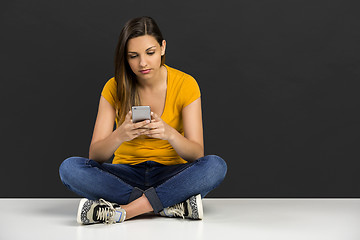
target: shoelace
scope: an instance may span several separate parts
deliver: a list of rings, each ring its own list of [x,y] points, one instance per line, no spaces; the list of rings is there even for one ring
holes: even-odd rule
[[[184,216],[184,203],[182,202],[177,204],[176,204],[170,208],[169,208],[167,212],[171,214],[174,214],[174,216],[178,216],[184,218],[182,219],[186,218]]]
[[[98,220],[103,221],[108,224],[116,223],[116,222],[113,217],[116,211],[111,203],[103,199],[99,199],[100,203],[102,203],[106,205],[107,206],[100,206],[96,214]]]

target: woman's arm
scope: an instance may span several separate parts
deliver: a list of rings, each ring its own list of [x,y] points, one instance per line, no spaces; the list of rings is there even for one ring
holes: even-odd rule
[[[191,162],[199,158],[204,156],[203,135],[202,117],[201,106],[201,99],[199,98],[184,108],[182,112],[183,123],[184,133],[184,137],[178,131],[167,124],[158,116],[152,112],[154,119],[151,124],[147,125],[146,127],[151,129],[146,132],[146,135],[150,137],[161,138],[159,139],[167,140],[172,146],[179,156],[187,161]]]
[[[100,162],[104,162],[108,160],[112,156],[115,151],[122,143],[121,139],[119,139],[117,134],[113,131],[115,115],[115,110],[107,100],[102,96],[101,96],[99,104],[98,112],[95,124],[92,138],[89,150],[89,158],[96,161]]]
[[[201,103],[201,99],[199,98],[184,108],[182,112],[183,124],[184,132],[184,136],[174,129],[174,134],[170,137],[169,142],[173,147],[180,157],[190,162],[194,161],[199,158],[204,156],[203,131],[202,118]]]
[[[145,126],[150,123],[145,121],[136,123],[132,123],[131,118],[131,111],[127,114],[125,119],[123,123],[117,129],[113,131],[114,122],[115,116],[115,110],[107,100],[101,95],[97,117],[89,150],[89,159],[91,159],[101,163],[106,161],[113,155],[116,150],[123,142],[132,140],[147,130],[141,128]]]

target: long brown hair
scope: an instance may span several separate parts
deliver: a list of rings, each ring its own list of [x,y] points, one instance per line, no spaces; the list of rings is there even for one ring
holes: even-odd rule
[[[130,111],[131,106],[140,105],[140,100],[137,88],[137,82],[136,75],[132,71],[127,60],[127,44],[130,39],[146,35],[154,36],[158,43],[162,46],[163,37],[158,26],[154,20],[150,17],[145,16],[132,19],[127,22],[121,31],[115,54],[115,80],[117,84],[117,94],[118,98],[115,104],[117,126],[120,126],[125,119],[126,114]],[[161,65],[165,64],[165,54],[161,58]]]

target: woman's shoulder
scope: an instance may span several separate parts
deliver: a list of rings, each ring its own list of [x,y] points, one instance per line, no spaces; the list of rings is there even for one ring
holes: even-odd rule
[[[184,78],[186,79],[191,78],[189,79],[194,78],[191,75],[181,70],[171,67],[167,65],[164,66],[167,68],[169,76],[173,78]]]
[[[179,90],[181,89],[184,91],[188,91],[188,89],[197,88],[199,88],[198,84],[194,77],[191,75],[183,71],[176,69],[172,67],[166,66],[168,70],[168,78],[171,83],[170,84],[170,85]]]
[[[115,77],[111,77],[110,80],[109,78],[105,84],[105,86],[107,85],[110,86],[108,85],[114,86],[115,85],[116,87],[117,84],[115,80]]]
[[[101,93],[101,94],[111,105],[115,106],[115,102],[117,98],[117,84],[114,77],[112,77],[106,82]]]
[[[103,87],[103,91],[113,92],[116,91],[117,87],[117,83],[115,79],[115,77],[111,77],[111,78],[107,80],[107,81]]]
[[[193,77],[189,74],[177,69],[167,66],[166,66],[168,70],[168,79],[171,81],[170,85],[173,92],[178,92],[185,96],[190,94],[191,95],[195,92],[197,93],[194,95],[200,95],[200,89],[198,84],[194,77]]]

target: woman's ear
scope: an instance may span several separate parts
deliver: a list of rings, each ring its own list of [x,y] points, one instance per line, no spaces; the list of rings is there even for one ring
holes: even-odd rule
[[[161,56],[165,55],[166,45],[166,41],[164,40],[162,41],[161,50]]]

